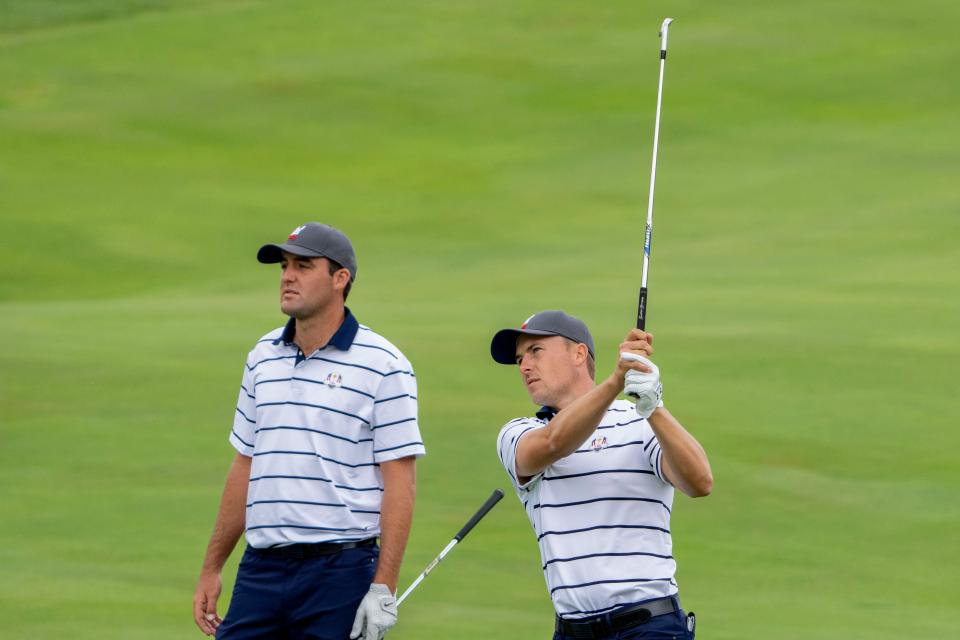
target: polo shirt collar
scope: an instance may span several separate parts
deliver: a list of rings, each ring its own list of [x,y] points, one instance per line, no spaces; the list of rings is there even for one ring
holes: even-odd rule
[[[548,422],[556,415],[558,411],[552,407],[546,406],[542,406],[536,413],[537,418],[544,420]]]
[[[340,326],[328,342],[323,348],[331,345],[342,351],[348,351],[353,343],[359,328],[359,323],[348,308],[345,307],[345,316],[343,321]],[[282,341],[285,345],[289,345],[293,344],[296,329],[295,322],[295,318],[291,317],[286,324],[280,338],[274,343],[276,344]]]

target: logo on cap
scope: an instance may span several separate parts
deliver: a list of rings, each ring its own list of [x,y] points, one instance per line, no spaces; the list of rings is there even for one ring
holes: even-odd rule
[[[522,323],[520,328],[521,330],[526,329],[527,325],[529,322],[536,314],[529,316],[523,323]]]
[[[298,236],[301,231],[305,228],[305,225],[301,225],[296,228],[292,231],[288,237],[288,240],[295,240]]]

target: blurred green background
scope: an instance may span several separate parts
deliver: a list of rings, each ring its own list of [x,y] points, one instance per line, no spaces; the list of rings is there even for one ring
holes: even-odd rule
[[[515,372],[488,359],[489,336],[541,309],[561,307],[587,320],[598,340],[600,373],[608,371],[636,310],[657,79],[657,28],[666,14],[675,18],[666,73],[648,326],[656,335],[667,403],[707,448],[716,478],[714,495],[701,501],[678,497],[672,524],[683,601],[700,616],[700,639],[954,638],[960,613],[957,378],[960,257],[957,3],[953,2],[727,2],[413,1],[409,2],[0,0],[0,635],[4,638],[198,638],[190,602],[232,450],[227,442],[244,356],[255,339],[279,324],[276,270],[255,263],[255,249],[310,219],[345,228],[357,246],[360,268],[350,305],[358,317],[401,347],[417,368],[427,457],[419,464],[418,504],[400,587],[409,583],[496,485],[509,495],[404,605],[392,639],[549,638],[553,620],[531,529],[494,454],[494,438],[502,423],[531,409]],[[224,612],[237,559],[225,569]]]

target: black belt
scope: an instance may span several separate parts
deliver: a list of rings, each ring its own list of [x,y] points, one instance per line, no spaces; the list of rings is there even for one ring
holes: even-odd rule
[[[674,597],[666,597],[627,607],[604,614],[590,618],[574,620],[568,620],[556,617],[556,628],[562,635],[580,639],[602,638],[611,634],[643,624],[654,617],[679,611],[679,603]]]
[[[265,548],[255,548],[247,546],[249,550],[258,555],[266,557],[297,559],[304,559],[333,554],[346,550],[355,548],[376,546],[377,538],[370,538],[365,540],[342,542],[302,543]]]

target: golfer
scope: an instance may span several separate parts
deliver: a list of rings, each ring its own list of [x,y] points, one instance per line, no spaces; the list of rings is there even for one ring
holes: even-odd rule
[[[533,526],[539,545],[547,586],[556,611],[554,640],[625,638],[694,638],[695,618],[682,610],[679,599],[670,529],[674,487],[693,497],[706,496],[712,489],[712,473],[704,449],[663,406],[658,368],[647,358],[653,353],[653,335],[634,328],[619,346],[620,355],[613,373],[597,385],[594,381],[594,341],[585,323],[561,311],[543,311],[529,318],[520,328],[499,331],[492,340],[491,353],[497,363],[516,365],[533,404],[541,406],[534,417],[518,418],[504,425],[497,440],[498,453]],[[617,399],[626,390],[636,401]]]
[[[398,575],[411,524],[415,489],[415,458],[425,453],[418,426],[416,381],[410,363],[394,345],[358,321],[344,305],[358,270],[353,245],[342,232],[322,224],[310,223],[296,228],[284,244],[266,244],[257,252],[260,263],[280,263],[280,308],[290,321],[260,339],[247,356],[230,441],[237,452],[227,477],[215,528],[207,549],[194,600],[194,621],[205,634],[228,640],[309,638],[318,640],[379,639],[394,625],[397,615],[395,597]],[[222,567],[243,533],[247,542],[228,611],[222,622],[217,612]]]

